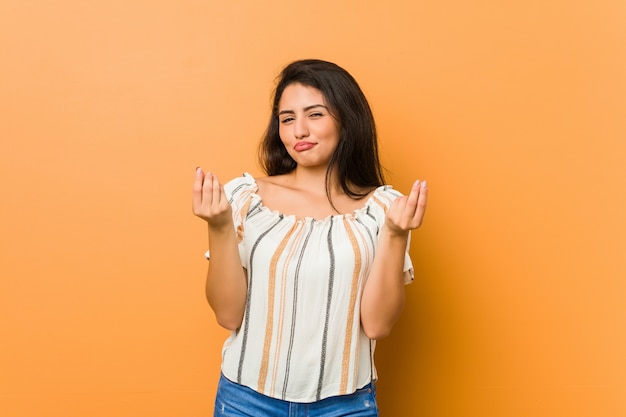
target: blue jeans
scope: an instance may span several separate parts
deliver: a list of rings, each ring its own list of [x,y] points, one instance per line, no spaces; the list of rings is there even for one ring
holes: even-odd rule
[[[214,416],[239,417],[336,417],[344,416],[357,417],[379,417],[376,401],[375,384],[371,383],[351,394],[326,398],[312,403],[301,403],[285,401],[263,395],[247,387],[235,383],[229,380],[222,375],[219,381],[215,403]]]

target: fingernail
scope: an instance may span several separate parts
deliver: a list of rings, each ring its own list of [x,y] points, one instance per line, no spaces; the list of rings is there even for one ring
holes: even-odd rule
[[[196,175],[200,175],[202,172],[201,168],[200,167],[196,167],[196,171],[195,169]]]
[[[427,188],[427,183],[425,179],[423,182],[422,180],[422,185],[421,183],[422,188]]]

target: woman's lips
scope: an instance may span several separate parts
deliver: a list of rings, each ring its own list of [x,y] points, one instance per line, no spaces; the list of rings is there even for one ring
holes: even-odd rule
[[[315,144],[310,142],[299,142],[294,146],[294,150],[298,152],[299,152],[305,151],[312,148]]]

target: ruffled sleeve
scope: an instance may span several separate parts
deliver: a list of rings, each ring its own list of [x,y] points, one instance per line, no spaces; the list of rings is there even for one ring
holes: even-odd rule
[[[381,230],[386,218],[386,213],[392,202],[402,194],[388,185],[377,188],[371,198],[368,210],[376,219],[378,226],[378,231]],[[409,253],[411,234],[409,232],[405,254],[403,272],[404,270],[404,283],[409,284],[413,282],[414,278],[414,268]]]
[[[244,227],[244,221],[250,207],[252,196],[256,190],[256,183],[253,177],[249,173],[244,173],[243,176],[235,178],[224,185],[224,190],[232,209],[232,213],[234,225],[238,241],[239,243],[243,239]]]

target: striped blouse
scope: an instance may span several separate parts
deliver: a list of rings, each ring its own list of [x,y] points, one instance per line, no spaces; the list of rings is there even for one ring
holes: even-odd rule
[[[378,233],[385,219],[385,213],[391,202],[401,194],[388,186],[380,186],[360,209],[348,214],[331,215],[322,220],[283,214],[265,207],[257,193],[258,188],[253,176],[246,174],[227,183],[224,188],[231,204],[242,264],[247,271],[248,288],[245,312],[241,327],[230,334],[222,349],[222,373],[230,380],[249,387],[267,396],[295,402],[310,402],[333,396],[351,393],[378,378],[373,359],[375,342],[367,337],[360,326],[360,297],[374,257]],[[413,280],[413,267],[407,252],[404,267],[406,284]]]

